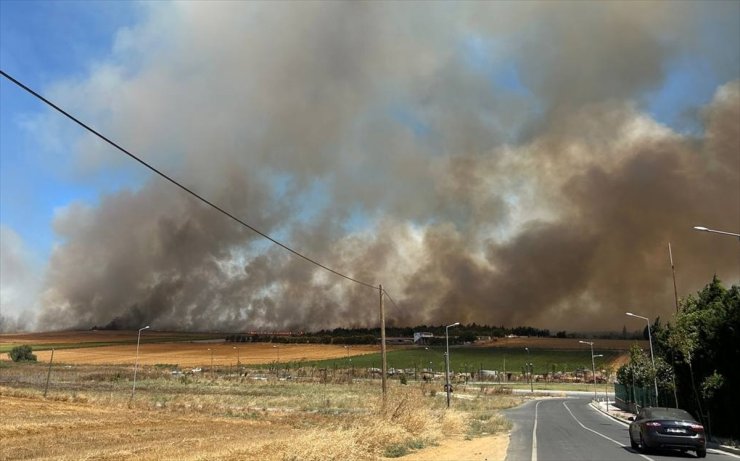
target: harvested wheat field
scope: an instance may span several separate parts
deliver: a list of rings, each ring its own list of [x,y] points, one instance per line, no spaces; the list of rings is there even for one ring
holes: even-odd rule
[[[223,341],[223,335],[146,331],[142,335],[139,351],[139,363],[143,365],[174,364],[184,367],[210,366],[212,358],[214,366],[227,366],[239,363],[246,365],[257,365],[278,362],[285,363],[338,358],[379,352],[379,347],[372,345],[359,345],[349,348],[339,345],[305,344],[236,343]],[[0,348],[7,351],[13,346],[23,344],[34,345],[35,353],[40,361],[48,361],[51,356],[51,347],[55,347],[54,362],[69,364],[133,364],[136,358],[137,331],[90,330],[86,331],[17,334],[0,334]],[[7,359],[4,353],[0,360]]]
[[[125,330],[83,330],[78,331],[39,332],[31,333],[8,333],[0,334],[0,345],[7,344],[61,344],[96,343],[129,342],[137,342],[137,331]],[[175,340],[184,341],[223,337],[223,335],[219,335],[207,333],[169,332],[148,330],[142,335],[146,338],[160,340]]]
[[[245,343],[177,342],[175,343],[142,343],[139,349],[139,363],[144,365],[173,364],[186,367],[211,365],[211,352],[213,352],[213,366],[230,366],[239,362],[244,365],[256,365],[277,362],[295,362],[346,357],[349,352],[343,346],[335,345],[300,344],[281,344],[276,347],[268,343]],[[54,362],[70,364],[133,364],[136,357],[136,344],[121,345],[86,348],[55,350],[54,355]],[[350,350],[350,355],[357,355],[375,353],[379,351],[378,346],[353,346]],[[50,359],[51,351],[37,351],[39,361],[46,361]]]
[[[473,459],[504,460],[509,424],[496,415],[497,410],[519,402],[510,396],[473,395],[456,403],[460,408],[445,411],[442,397],[425,386],[402,386],[392,383],[384,406],[376,384],[318,385],[291,383],[244,383],[229,381],[166,381],[151,379],[144,383],[133,401],[129,400],[128,387],[89,386],[89,391],[56,389],[45,399],[39,390],[0,386],[0,431],[3,435],[0,460],[32,459],[161,460],[376,460],[413,455],[407,459]],[[485,457],[470,458],[471,453],[485,453]]]
[[[105,406],[69,401],[57,401],[3,395],[0,410],[0,430],[3,434],[3,442],[0,451],[0,459],[48,459],[71,460],[91,459],[102,460],[141,459],[269,459],[261,450],[269,443],[276,443],[296,436],[296,430],[284,424],[192,414],[178,414],[125,408],[118,406]]]

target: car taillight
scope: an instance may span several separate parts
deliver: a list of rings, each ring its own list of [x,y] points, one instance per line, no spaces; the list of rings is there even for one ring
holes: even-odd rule
[[[659,422],[648,422],[647,421],[646,426],[651,427],[661,427],[661,423]]]
[[[690,428],[697,432],[704,432],[704,429],[702,425],[698,424],[694,424],[690,425]]]

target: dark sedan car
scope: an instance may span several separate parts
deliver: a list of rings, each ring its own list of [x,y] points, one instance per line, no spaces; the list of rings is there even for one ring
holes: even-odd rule
[[[630,418],[629,435],[632,448],[644,451],[654,448],[662,448],[679,449],[683,451],[695,450],[698,458],[706,457],[706,440],[703,425],[694,419],[689,413],[684,410],[672,408],[648,407],[640,410],[635,418]]]

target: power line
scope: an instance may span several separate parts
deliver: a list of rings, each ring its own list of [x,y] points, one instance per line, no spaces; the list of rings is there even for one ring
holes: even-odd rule
[[[384,287],[383,292],[388,299],[389,299],[396,309],[397,312],[400,312],[400,308],[399,307]]]
[[[86,124],[76,118],[32,89],[11,76],[1,69],[0,74],[24,90],[54,109],[68,118],[80,126],[128,156],[166,180],[175,185],[197,199],[220,212],[238,223],[293,254],[321,268],[338,276],[366,287],[377,289],[377,285],[373,285],[359,280],[339,272],[293,249],[254,227],[195,192],[122,147]]]

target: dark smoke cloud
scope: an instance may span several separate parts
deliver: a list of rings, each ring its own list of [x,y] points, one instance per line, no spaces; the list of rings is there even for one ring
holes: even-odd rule
[[[205,8],[202,4],[146,5],[149,19],[132,29],[120,31],[113,56],[85,81],[59,84],[54,96],[77,112],[101,121],[102,129],[246,221],[340,271],[367,282],[384,284],[399,306],[388,305],[391,324],[468,322],[575,329],[621,329],[628,310],[667,317],[674,308],[666,244],[673,243],[680,294],[697,290],[716,273],[729,282],[738,282],[740,267],[736,242],[692,232],[693,225],[740,230],[740,70],[725,63],[716,70],[726,82],[702,113],[702,134],[678,134],[654,121],[640,109],[642,95],[664,85],[669,61],[694,47],[697,9],[694,4],[618,3],[435,4],[357,3],[228,4]],[[99,326],[193,329],[316,328],[377,325],[377,291],[339,279],[273,246],[155,177],[139,188],[102,196],[98,205],[70,204],[56,219],[55,228],[62,241],[50,261],[39,326],[46,329]],[[120,161],[100,143],[80,141],[76,167],[87,175]],[[515,68],[525,90],[511,88],[490,76],[487,67]],[[479,44],[485,52],[467,54],[469,43]]]

